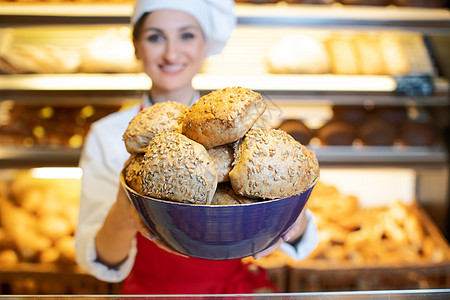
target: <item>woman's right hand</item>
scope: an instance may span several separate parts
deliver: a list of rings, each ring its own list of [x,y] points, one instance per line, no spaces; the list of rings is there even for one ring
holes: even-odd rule
[[[120,185],[114,209],[118,212],[122,212],[124,221],[123,226],[141,233],[145,237],[151,240],[154,238],[153,234],[143,221],[139,214],[129,199],[124,188]]]
[[[166,251],[179,256],[189,257],[177,251],[176,251],[169,247],[155,235],[149,227],[144,222],[134,206],[129,199],[124,188],[120,185],[117,200],[117,208],[125,213],[129,223],[129,226],[133,228],[145,237],[156,244],[160,248]]]

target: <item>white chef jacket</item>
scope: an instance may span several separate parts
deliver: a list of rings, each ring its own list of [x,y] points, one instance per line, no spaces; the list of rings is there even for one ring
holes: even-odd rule
[[[119,186],[119,174],[130,155],[126,150],[122,137],[130,121],[140,111],[140,104],[128,109],[114,113],[92,124],[80,158],[80,166],[83,171],[78,224],[75,236],[75,247],[78,264],[90,274],[101,280],[111,282],[119,282],[125,279],[132,269],[137,251],[136,238],[132,244],[129,254],[125,261],[116,268],[110,268],[97,261],[95,242],[95,237],[102,225],[111,207],[115,201]],[[283,243],[280,248],[295,259],[300,260],[308,256],[316,246],[318,241],[317,227],[311,213],[307,210],[308,226],[299,243],[294,246],[288,243]],[[150,101],[144,98],[143,103],[144,107],[148,106]]]

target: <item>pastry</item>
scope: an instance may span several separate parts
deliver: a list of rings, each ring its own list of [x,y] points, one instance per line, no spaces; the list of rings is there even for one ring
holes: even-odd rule
[[[130,122],[123,136],[123,138],[127,151],[131,154],[144,152],[146,147],[151,139],[158,134],[162,133],[173,132],[181,133],[181,126],[184,115],[188,111],[188,106],[178,102],[172,101],[165,101],[167,102],[156,103],[153,105],[140,111]]]
[[[71,234],[71,229],[69,222],[62,216],[53,214],[51,215],[47,215],[40,217],[37,223],[37,228],[40,233],[54,241],[64,236],[67,236]]]
[[[217,177],[216,166],[202,145],[194,141],[179,133],[173,132],[158,135],[151,140],[144,154],[143,166],[141,180],[142,190],[142,194],[156,198],[188,203],[201,204],[210,204],[217,186]]]
[[[343,105],[345,106],[336,105],[332,107],[333,113],[333,120],[337,120],[345,122],[356,125],[358,124],[362,124],[365,120],[368,115],[368,111],[362,106],[351,106]]]
[[[317,130],[317,135],[323,145],[336,145],[341,146],[348,145],[352,145],[352,144],[356,137],[355,127],[350,124],[346,122],[335,120],[333,120],[327,123],[326,123],[321,127]]]
[[[388,0],[339,0],[339,2],[345,5],[368,5],[375,6],[373,5],[382,6],[386,6],[390,4],[390,1]]]
[[[18,263],[19,263],[19,257],[15,251],[11,249],[3,249],[5,250],[0,250],[0,264],[3,265],[14,265]]]
[[[426,0],[392,0],[393,4],[397,6],[401,6],[420,7],[435,7],[433,8],[439,7],[448,8],[449,3],[448,0],[436,0],[432,1]]]
[[[255,198],[272,199],[290,197],[301,193],[310,188],[313,183],[319,175],[319,168],[317,159],[308,149],[297,141],[284,131],[275,129],[270,129],[254,128],[249,131],[237,146],[235,152],[235,162],[233,168],[229,174],[231,184],[234,190],[237,194],[251,198]]]
[[[74,236],[66,236],[61,238],[55,242],[55,246],[59,251],[61,254],[59,258],[59,263],[66,264],[76,264],[76,256],[74,242]]]
[[[38,260],[41,263],[48,264],[53,263],[57,263],[61,255],[60,251],[56,248],[55,247],[51,247],[51,248],[46,249],[40,253]]]
[[[313,135],[312,134],[311,130],[301,121],[300,120],[288,119],[288,120],[281,121],[283,122],[279,125],[278,129],[286,131],[289,134],[296,140],[302,144],[305,145],[309,144],[310,141]]]
[[[397,129],[394,125],[379,118],[375,117],[370,119],[359,128],[358,135],[365,145],[374,146],[389,146],[393,145],[398,135]]]
[[[404,144],[408,146],[429,146],[433,145],[436,141],[436,132],[433,128],[429,123],[420,122],[416,121],[408,121],[401,125],[401,138]]]
[[[239,87],[229,87],[223,89],[217,90],[203,96],[196,102],[192,106],[187,113],[182,126],[182,133],[191,139],[201,144],[207,149],[231,143],[236,141],[243,137],[247,131],[251,128],[267,108],[260,94],[247,88]]]
[[[380,107],[376,107],[373,112],[375,114],[387,122],[395,125],[399,125],[403,123],[407,120],[407,111],[406,107],[383,106],[382,106]]]

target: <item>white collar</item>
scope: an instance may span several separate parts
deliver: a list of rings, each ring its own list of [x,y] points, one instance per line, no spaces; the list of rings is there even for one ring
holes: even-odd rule
[[[154,104],[148,92],[147,92],[143,94],[142,105],[143,108],[146,108],[151,106]],[[193,104],[194,103],[200,99],[200,92],[197,90],[195,90],[194,93],[193,98],[189,106],[192,106]]]

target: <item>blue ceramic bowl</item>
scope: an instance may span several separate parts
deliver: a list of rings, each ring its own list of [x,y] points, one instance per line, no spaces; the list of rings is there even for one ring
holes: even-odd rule
[[[289,228],[295,221],[304,207],[315,184],[306,191],[299,195],[282,199],[272,200],[249,204],[229,205],[201,205],[178,203],[149,197],[141,195],[132,190],[125,181],[122,173],[120,179],[130,199],[145,222],[161,240],[174,249],[186,255],[199,258],[214,260],[223,260],[241,258],[253,255],[273,245]]]

